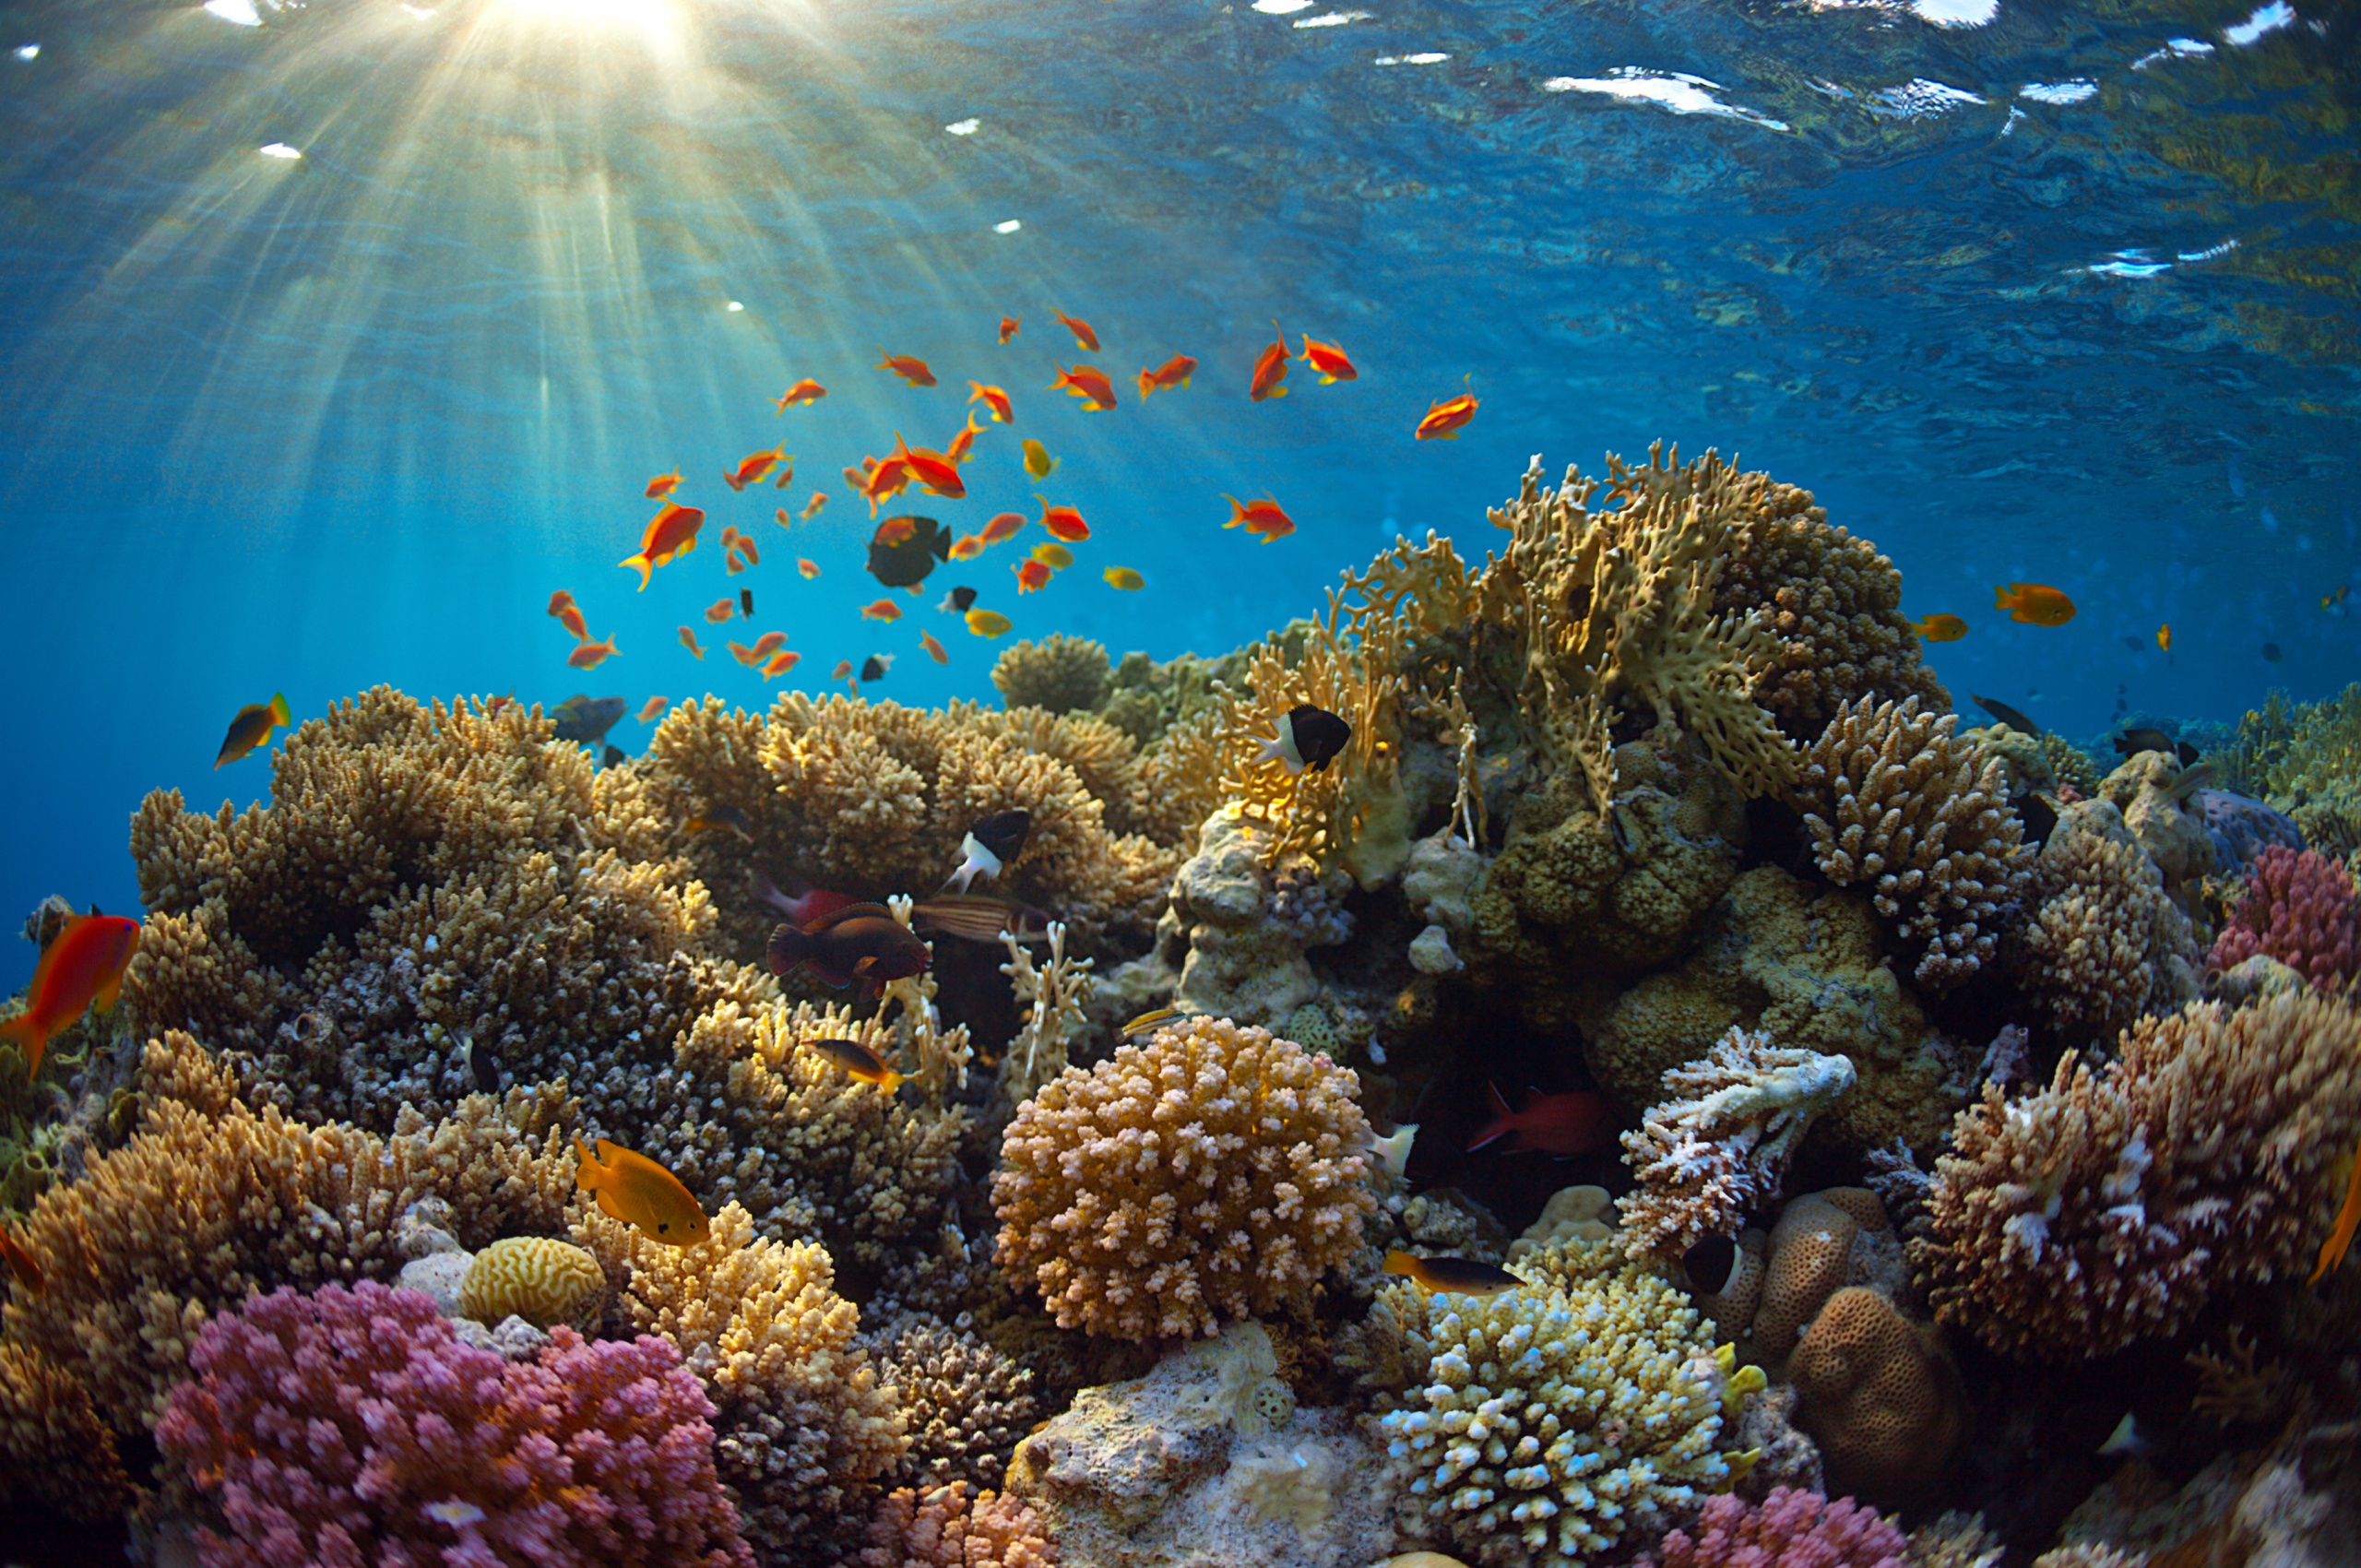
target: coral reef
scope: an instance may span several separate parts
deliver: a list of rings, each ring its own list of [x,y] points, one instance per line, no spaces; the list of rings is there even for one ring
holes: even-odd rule
[[[2210,966],[2223,971],[2263,953],[2296,969],[2315,985],[2334,991],[2361,975],[2361,919],[2353,875],[2342,863],[2309,850],[2296,851],[2275,846],[2262,849],[2254,859],[2251,875],[2208,956]]]
[[[2201,816],[2214,849],[2216,862],[2225,873],[2246,875],[2259,851],[2272,845],[2298,850],[2306,848],[2307,835],[2292,819],[2263,803],[2227,790],[2201,789],[2190,799]],[[2333,851],[2341,859],[2354,845],[2348,845]]]
[[[1038,1513],[1021,1503],[956,1480],[918,1491],[905,1487],[886,1495],[866,1529],[865,1544],[848,1560],[853,1568],[1050,1568],[1059,1558],[1045,1538]]]
[[[2046,1009],[2055,1039],[2068,1047],[2105,1044],[2143,1015],[2172,1010],[2198,995],[2198,949],[2189,921],[2166,895],[2161,873],[2133,837],[2115,805],[2100,799],[2070,805],[2039,852],[2030,885],[2036,906],[2007,944],[2007,968]]]
[[[1221,1316],[1273,1311],[1300,1296],[1358,1247],[1360,1220],[1376,1206],[1365,1181],[1368,1124],[1354,1099],[1359,1083],[1352,1072],[1264,1030],[1209,1018],[1168,1025],[1144,1045],[1125,1045],[1094,1069],[1071,1068],[1025,1104],[1005,1131],[991,1195],[1001,1223],[999,1265],[1037,1285],[1062,1325],[1133,1338],[1211,1333]]]
[[[1831,1486],[1890,1503],[1912,1502],[1939,1488],[1966,1425],[1959,1380],[1937,1330],[1911,1322],[1887,1295],[1867,1287],[1846,1286],[1827,1297],[1788,1360],[1789,1374],[1801,1397],[1797,1422],[1819,1445]]]
[[[2195,911],[2203,877],[2216,869],[2213,837],[2194,796],[2198,776],[2187,777],[2177,756],[2148,750],[2129,757],[2101,781],[2097,798],[2118,807],[2125,828],[2158,870],[2166,894],[2184,909]]]
[[[1094,640],[1053,633],[1036,642],[1023,639],[1003,650],[994,663],[991,677],[1007,708],[1038,708],[1053,714],[1097,710],[1106,699],[1112,673],[1107,647]]]
[[[1779,1487],[1754,1506],[1730,1495],[1710,1498],[1694,1527],[1671,1531],[1655,1550],[1636,1560],[1645,1568],[1904,1568],[1909,1543],[1898,1527],[1848,1498],[1834,1501],[1810,1492]]]
[[[1960,731],[1958,740],[2003,763],[2009,798],[2014,801],[2029,794],[2046,794],[2063,802],[2093,798],[2099,789],[2100,777],[2089,755],[2065,738],[2053,733],[2027,734],[2002,722]]]
[[[909,1440],[902,1473],[931,1489],[960,1481],[979,1490],[1002,1478],[1017,1442],[1036,1422],[1041,1411],[1031,1392],[1034,1377],[1028,1370],[971,1332],[911,1313],[896,1319],[861,1340],[901,1405]]]
[[[1923,985],[1957,985],[1993,956],[2005,913],[2021,900],[2032,854],[2022,843],[2020,825],[2010,809],[2002,763],[1953,736],[1954,716],[1925,711],[1916,696],[1898,703],[1862,698],[1840,711],[1811,748],[1797,786],[1821,870],[1840,886],[1858,883],[1870,887],[1875,907],[1921,952],[1913,973]]]
[[[1908,1289],[1908,1270],[1882,1205],[1865,1188],[1833,1188],[1797,1197],[1786,1206],[1765,1241],[1762,1277],[1752,1318],[1730,1328],[1747,1350],[1773,1367],[1782,1366],[1831,1296],[1847,1286],[1872,1286],[1895,1298]]]
[[[2173,1334],[2219,1292],[2307,1271],[2323,1222],[2337,1207],[2341,1160],[2361,1134],[2361,1016],[2313,992],[2275,995],[2234,1011],[2202,1003],[2127,1030],[2115,1059],[2098,1069],[2069,1053],[2044,1091],[2013,1100],[1994,1087],[1959,1118],[1952,1151],[1940,1158],[1926,1205],[1931,1235],[1911,1242],[1911,1256],[1939,1316],[2007,1354],[2062,1362],[2107,1354],[2141,1338]]]
[[[286,1288],[208,1323],[191,1352],[192,1379],[175,1389],[157,1425],[157,1443],[219,1517],[195,1533],[205,1568],[257,1568],[282,1563],[455,1561],[576,1564],[610,1562],[618,1538],[630,1539],[635,1562],[752,1568],[754,1561],[714,1472],[712,1408],[671,1343],[655,1337],[588,1345],[563,1326],[536,1362],[516,1365],[461,1343],[426,1296],[367,1283],[304,1295]]]
[[[462,1315],[492,1325],[514,1314],[544,1330],[564,1323],[579,1329],[593,1326],[604,1310],[607,1279],[596,1258],[582,1249],[548,1237],[503,1238],[475,1254],[459,1288],[457,1301]]]

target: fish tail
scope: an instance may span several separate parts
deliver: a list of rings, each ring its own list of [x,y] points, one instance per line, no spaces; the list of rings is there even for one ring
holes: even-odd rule
[[[635,568],[642,574],[638,591],[644,591],[651,579],[653,564],[648,556],[643,552],[622,560],[618,565],[627,568]]]
[[[1513,1113],[1495,1083],[1487,1082],[1487,1092],[1494,1114],[1493,1120],[1481,1128],[1467,1146],[1467,1152],[1474,1152],[1509,1134],[1515,1130],[1513,1124]]]
[[[37,1074],[44,1053],[48,1031],[42,1028],[30,1010],[0,1024],[0,1039],[16,1043],[26,1057],[28,1083]]]
[[[1995,595],[1995,608],[2010,608],[2011,602],[2007,590],[1999,585],[1996,585],[1994,589]]]
[[[1406,1251],[1395,1249],[1386,1253],[1383,1262],[1383,1271],[1389,1274],[1409,1277],[1414,1274],[1417,1260]]]
[[[597,1192],[603,1184],[604,1168],[599,1164],[597,1158],[590,1146],[577,1134],[575,1140],[579,1157],[576,1176],[579,1190]]]
[[[806,933],[792,924],[783,923],[776,928],[765,947],[765,960],[775,974],[786,974],[806,961],[812,954],[812,944]]]
[[[291,725],[291,711],[283,693],[276,693],[271,700],[269,709],[276,724],[282,727]]]

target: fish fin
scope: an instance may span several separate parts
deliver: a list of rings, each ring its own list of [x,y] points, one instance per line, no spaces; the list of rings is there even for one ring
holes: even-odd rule
[[[274,694],[269,705],[269,708],[276,724],[282,727],[291,725],[291,712],[283,693]]]
[[[653,565],[647,554],[643,552],[623,559],[618,564],[626,568],[636,568],[642,574],[638,591],[644,591],[651,579]]]
[[[118,969],[111,979],[95,992],[92,1004],[101,1015],[110,1014],[119,1001],[124,979],[124,971]]]
[[[47,1032],[41,1028],[30,1012],[0,1023],[0,1039],[15,1042],[26,1057],[28,1082],[37,1074],[45,1050]]]
[[[1511,1134],[1515,1130],[1512,1124],[1513,1113],[1496,1084],[1487,1081],[1487,1091],[1494,1114],[1494,1120],[1485,1125],[1466,1146],[1468,1152],[1474,1152]]]

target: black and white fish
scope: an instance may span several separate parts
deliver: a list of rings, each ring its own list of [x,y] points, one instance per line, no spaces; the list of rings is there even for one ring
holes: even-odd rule
[[[962,861],[944,885],[957,892],[966,894],[975,879],[992,880],[1023,851],[1032,821],[1029,811],[1018,807],[989,815],[975,823],[962,839]]]
[[[1281,760],[1291,774],[1322,770],[1344,750],[1351,736],[1351,726],[1338,715],[1305,703],[1295,707],[1280,722],[1276,734],[1264,740],[1256,762]]]

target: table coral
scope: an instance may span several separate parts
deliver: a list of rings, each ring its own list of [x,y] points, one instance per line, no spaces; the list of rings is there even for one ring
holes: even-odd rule
[[[2308,1271],[2322,1230],[2341,1198],[2341,1164],[2361,1134],[2361,1015],[2314,992],[2276,995],[2234,1011],[2201,1003],[2126,1031],[2115,1060],[2097,1069],[2069,1053],[2044,1091],[2012,1100],[1994,1087],[1958,1119],[1953,1150],[1940,1158],[1926,1206],[1932,1234],[1910,1244],[1913,1263],[1941,1321],[1964,1327],[2003,1354],[2064,1363],[2109,1354],[2140,1339],[2174,1334],[2219,1293]]]
[[[1623,1134],[1624,1158],[1634,1173],[1635,1190],[1618,1200],[1624,1240],[1635,1255],[1677,1256],[1706,1236],[1734,1236],[1749,1212],[1777,1197],[1789,1161],[1815,1117],[1852,1087],[1857,1077],[1849,1059],[1774,1045],[1769,1034],[1732,1028],[1702,1060],[1667,1072],[1661,1087],[1665,1099],[1649,1109],[1640,1128]]]
[[[1821,870],[1838,885],[1866,885],[1876,907],[1921,952],[1913,973],[1922,984],[1948,987],[1967,979],[1993,956],[2004,913],[2021,899],[2032,856],[2009,805],[2002,764],[1952,735],[1956,716],[1923,710],[1917,698],[1876,703],[1865,697],[1841,710],[1810,749],[1797,789]]]
[[[1055,714],[1099,708],[1106,697],[1112,674],[1107,646],[1092,639],[1053,633],[1038,641],[1021,640],[1002,650],[991,669],[991,680],[1008,708],[1038,708]]]
[[[629,1540],[635,1563],[752,1568],[754,1561],[715,1474],[710,1406],[672,1345],[659,1338],[587,1344],[564,1326],[534,1362],[515,1365],[461,1342],[427,1296],[366,1283],[304,1295],[285,1288],[208,1324],[191,1353],[192,1380],[176,1388],[156,1428],[159,1445],[196,1491],[218,1505],[221,1527],[196,1530],[197,1559],[208,1568],[270,1568],[294,1562],[357,1564],[366,1561],[564,1565],[611,1562],[618,1540]]]
[[[1168,1025],[1145,1044],[1125,1045],[1095,1068],[1071,1068],[1026,1103],[1007,1127],[992,1184],[1001,1267],[1037,1285],[1062,1325],[1137,1339],[1212,1333],[1221,1316],[1266,1312],[1303,1298],[1326,1269],[1341,1264],[1360,1246],[1360,1220],[1376,1207],[1366,1180],[1368,1124],[1356,1103],[1357,1075],[1264,1029],[1208,1017]]]
[[[1657,1548],[1636,1560],[1642,1568],[1904,1568],[1910,1543],[1897,1526],[1849,1498],[1837,1500],[1789,1488],[1775,1488],[1755,1506],[1730,1495],[1709,1498],[1695,1526],[1670,1532]]]
[[[1645,1539],[1692,1507],[1730,1473],[1717,1443],[1723,1426],[1721,1373],[1694,1307],[1659,1276],[1624,1261],[1614,1242],[1574,1242],[1527,1256],[1519,1266],[1531,1284],[1490,1298],[1421,1293],[1409,1285],[1388,1286],[1382,1299],[1403,1324],[1413,1356],[1411,1404],[1382,1418],[1394,1456],[1413,1468],[1406,1506],[1455,1549],[1493,1568],[1572,1568],[1628,1539]]]
[[[2251,876],[2209,954],[2209,966],[2225,971],[2260,952],[2287,964],[2322,989],[2335,990],[2361,973],[2361,911],[2357,911],[2354,875],[2343,864],[2311,850],[2297,851],[2273,846],[2256,855]]]
[[[2142,1016],[2171,1010],[2197,995],[2198,949],[2189,920],[2166,895],[2160,872],[2131,836],[2113,803],[2088,800],[2070,806],[2038,854],[2031,883],[2032,918],[2018,927],[2005,946],[2008,970],[2046,1009],[2058,1043],[2072,1048],[2107,1042]]]
[[[1789,1360],[1789,1375],[1801,1396],[1797,1422],[1820,1447],[1832,1488],[1856,1491],[1891,1504],[1915,1501],[1937,1490],[1967,1425],[1959,1378],[1937,1331],[1909,1320],[1885,1293],[1863,1286],[1848,1286],[1833,1293],[1811,1321]]]

